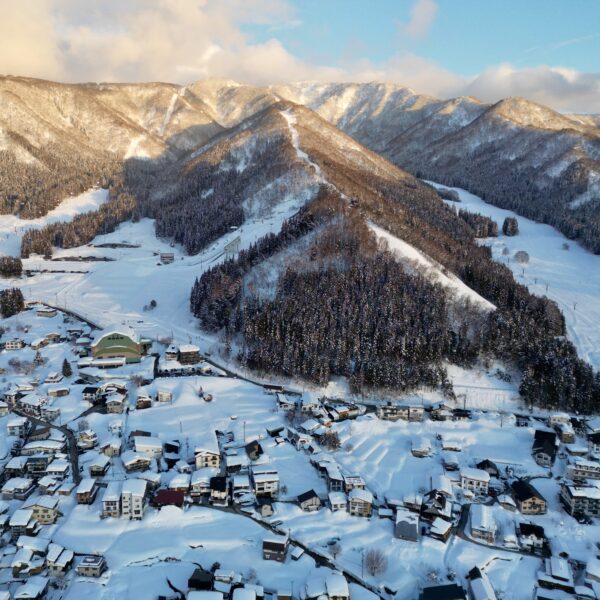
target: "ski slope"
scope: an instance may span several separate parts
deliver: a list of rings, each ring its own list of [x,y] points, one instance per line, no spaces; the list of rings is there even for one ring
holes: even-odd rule
[[[551,226],[534,222],[511,211],[502,209],[486,203],[480,198],[460,188],[449,188],[458,192],[461,202],[457,204],[447,200],[448,204],[490,217],[498,223],[500,233],[498,238],[489,238],[481,242],[491,247],[494,259],[509,266],[518,282],[523,283],[534,294],[547,297],[557,302],[565,317],[569,338],[575,345],[581,357],[590,363],[596,370],[600,370],[600,256],[594,255],[576,243],[569,240]],[[519,235],[512,237],[501,234],[503,220],[508,216],[516,217],[519,224]],[[523,266],[514,260],[514,253],[520,250],[526,251],[530,257],[529,263]],[[427,182],[438,187],[447,187],[431,182]],[[509,252],[508,256],[503,254],[505,247]],[[562,247],[568,243],[568,250]]]
[[[0,215],[0,254],[16,256],[20,255],[21,240],[26,230],[31,229],[40,229],[49,224],[60,222],[69,222],[79,214],[95,211],[108,199],[108,190],[97,188],[93,188],[80,195],[68,198],[63,201],[55,208],[42,217],[35,219],[22,219],[15,215]]]

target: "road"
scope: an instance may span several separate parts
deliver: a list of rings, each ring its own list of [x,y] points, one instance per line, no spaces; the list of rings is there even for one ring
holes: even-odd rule
[[[28,419],[34,424],[59,430],[65,435],[67,442],[72,473],[72,477],[75,484],[80,484],[81,478],[79,467],[79,456],[76,437],[72,431],[66,426],[62,426],[46,421],[40,419],[27,414],[15,408],[12,412]]]
[[[284,535],[288,535],[291,545],[299,547],[303,549],[305,553],[313,558],[317,564],[321,565],[340,572],[345,576],[348,581],[355,583],[369,590],[383,600],[387,597],[382,594],[381,590],[375,586],[365,581],[355,574],[336,563],[328,557],[312,549],[296,539],[292,538],[286,531],[281,530],[267,522],[241,510],[237,505],[223,507],[207,504],[202,506],[238,515],[249,519],[256,523],[271,533],[279,536]]]

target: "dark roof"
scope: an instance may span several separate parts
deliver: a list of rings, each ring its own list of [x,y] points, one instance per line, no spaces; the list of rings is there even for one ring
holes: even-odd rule
[[[200,590],[211,590],[214,578],[213,574],[201,568],[194,569],[192,576],[188,579],[188,587],[193,589]]]
[[[284,550],[287,546],[288,542],[287,537],[281,541],[271,540],[263,540],[263,549],[274,551],[280,551]]]
[[[182,507],[184,503],[184,493],[181,491],[170,490],[160,489],[155,495],[152,500],[152,504],[157,507],[164,506],[177,506]]]
[[[536,430],[533,443],[533,452],[541,451],[552,457],[556,455],[556,441],[557,437],[555,432],[539,430]]]
[[[515,499],[522,502],[527,500],[533,497],[539,498],[543,500],[543,497],[541,495],[528,481],[519,479],[515,481],[511,484],[513,495]]]
[[[222,476],[218,476],[210,478],[210,489],[218,491],[227,491],[227,478]]]
[[[305,501],[309,500],[313,498],[319,498],[319,497],[316,492],[312,489],[308,491],[301,494],[297,497],[298,502],[301,503]]]
[[[466,600],[466,595],[464,589],[459,585],[455,583],[451,584],[439,585],[424,588],[421,592],[420,596],[420,600]]]
[[[96,393],[98,389],[97,387],[89,386],[88,386],[84,388],[82,393],[86,394],[87,393]]]
[[[263,454],[263,450],[259,442],[255,440],[254,440],[245,445],[245,449],[248,454],[255,452],[259,454]]]
[[[484,459],[475,466],[479,469],[485,470],[489,470],[487,469],[493,470],[498,473],[500,471],[495,463],[488,459]]]
[[[595,432],[591,434],[588,437],[589,440],[594,443],[600,443],[600,432]]]
[[[529,523],[519,523],[519,533],[524,536],[533,535],[538,538],[543,539],[544,537],[544,531],[543,527]]]

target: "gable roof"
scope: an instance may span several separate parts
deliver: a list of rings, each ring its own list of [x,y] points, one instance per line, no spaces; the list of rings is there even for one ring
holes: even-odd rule
[[[538,498],[544,500],[540,493],[526,480],[518,479],[511,484],[511,488],[514,496],[518,501],[522,502],[530,499],[531,498]]]

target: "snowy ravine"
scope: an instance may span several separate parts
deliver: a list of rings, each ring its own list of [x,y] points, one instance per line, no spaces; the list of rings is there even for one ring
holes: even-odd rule
[[[491,247],[494,259],[509,265],[517,281],[524,284],[534,294],[547,297],[557,302],[565,317],[569,338],[575,345],[580,356],[591,364],[596,370],[600,370],[600,256],[594,255],[564,236],[551,226],[534,222],[515,213],[486,203],[480,198],[460,188],[449,188],[433,182],[427,182],[434,186],[456,190],[462,202],[445,201],[450,205],[490,217],[499,224],[499,238],[491,238],[481,241]],[[507,216],[517,217],[520,233],[513,238],[502,234],[502,223]],[[530,256],[529,264],[521,265],[514,260],[514,253],[524,249]],[[503,255],[504,248],[508,248],[509,254]],[[563,244],[568,244],[568,249],[563,248]]]

